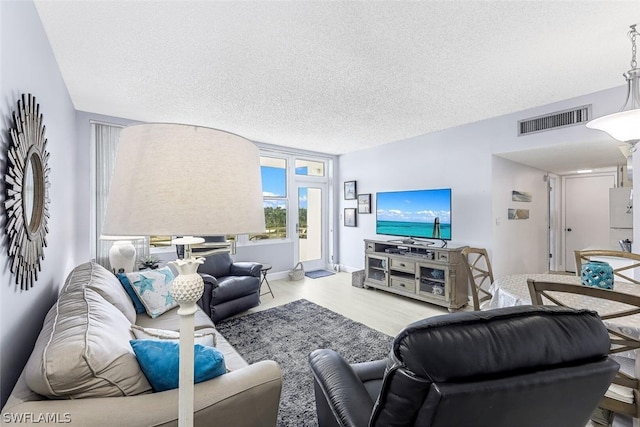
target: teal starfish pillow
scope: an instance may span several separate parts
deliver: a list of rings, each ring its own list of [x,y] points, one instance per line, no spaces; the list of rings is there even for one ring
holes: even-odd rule
[[[153,318],[157,317],[169,310],[177,306],[177,302],[173,298],[170,291],[174,275],[169,267],[164,267],[156,270],[149,270],[126,273],[126,277],[131,285],[133,290],[143,305],[148,315]]]
[[[141,368],[155,392],[163,391],[178,388],[179,382],[179,343],[165,340],[129,340]],[[195,343],[194,350],[194,384],[211,379],[226,373],[226,368],[222,352],[214,347],[210,347]]]

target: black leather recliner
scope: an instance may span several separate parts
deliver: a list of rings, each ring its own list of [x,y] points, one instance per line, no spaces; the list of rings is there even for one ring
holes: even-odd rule
[[[410,324],[395,338],[388,360],[349,365],[336,351],[324,349],[311,352],[309,359],[314,378],[317,413],[320,427],[334,426],[509,427],[584,427],[607,389],[618,368],[618,364],[607,357],[610,341],[605,327],[596,312],[553,307],[520,306],[481,312],[459,312],[430,318]]]
[[[205,257],[205,263],[198,267],[199,274],[203,277],[205,289],[202,297],[198,302],[201,308],[207,313],[214,323],[259,305],[260,301],[260,271],[263,265],[253,262],[234,262],[228,253],[218,253]]]

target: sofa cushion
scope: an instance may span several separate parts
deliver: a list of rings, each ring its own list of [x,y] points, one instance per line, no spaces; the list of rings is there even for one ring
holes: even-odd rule
[[[131,323],[135,323],[136,315],[135,309],[129,297],[118,279],[108,270],[102,266],[94,262],[87,262],[79,265],[70,272],[61,291],[61,294],[75,291],[82,288],[87,287],[99,293],[102,297],[120,310]]]
[[[178,388],[179,382],[179,343],[163,340],[131,340],[130,343],[137,356],[139,364],[155,391],[158,392]],[[194,349],[194,383],[199,383],[223,375],[226,371],[223,353],[216,348],[195,344]]]
[[[168,340],[176,342],[179,342],[180,333],[176,331],[151,328],[144,328],[132,324],[131,329],[136,339],[141,340],[145,339],[150,340]],[[212,347],[216,346],[216,339],[213,331],[206,331],[204,332],[196,331],[194,335],[194,343]]]
[[[218,331],[214,329],[214,324],[210,318],[206,315],[202,309],[198,308],[194,317],[194,324],[196,333],[200,334],[213,333],[215,336],[216,347],[224,354],[226,367],[232,371],[245,368],[248,364],[229,342]],[[158,328],[166,330],[178,331],[180,326],[180,317],[177,313],[178,308],[174,308],[157,318],[150,318],[146,313],[138,315],[136,323],[138,327],[149,328]]]
[[[52,399],[72,399],[92,397],[106,397],[135,395],[151,391],[151,386],[141,370],[129,342],[132,337],[130,329],[131,324],[124,314],[90,287],[81,287],[73,291],[62,293],[47,315],[33,351],[25,367],[25,379],[30,389],[39,394]]]
[[[153,318],[157,317],[178,305],[171,293],[171,284],[174,279],[174,275],[169,267],[164,267],[160,269],[140,271],[130,273],[126,273],[127,278],[131,284],[135,292],[144,306],[148,315]]]
[[[156,318],[152,318],[146,313],[140,314],[137,316],[135,324],[144,328],[152,328],[176,331],[180,330],[180,317],[177,313],[179,308],[176,307],[166,312],[161,316]],[[194,314],[194,328],[197,332],[203,329],[211,329],[215,327],[213,322],[202,309],[199,308]]]

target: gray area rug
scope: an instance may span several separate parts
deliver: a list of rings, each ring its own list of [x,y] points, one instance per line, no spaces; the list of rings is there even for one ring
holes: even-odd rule
[[[332,349],[338,352],[350,363],[361,362],[382,359],[388,355],[393,338],[382,333],[308,301],[301,299],[282,306],[236,318],[222,321],[215,326],[244,358],[249,363],[270,359],[278,362],[283,372],[283,387],[278,419],[278,427],[317,426],[312,376],[308,363],[308,355],[314,350],[320,348]]]

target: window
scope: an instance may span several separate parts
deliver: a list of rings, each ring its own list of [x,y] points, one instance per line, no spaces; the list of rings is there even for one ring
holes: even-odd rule
[[[313,161],[309,160],[297,159],[295,161],[295,175],[314,176],[322,177],[326,175],[325,174],[324,162]]]
[[[109,269],[108,253],[114,242],[109,240],[101,240],[102,230],[111,179],[115,162],[116,152],[122,126],[92,122],[91,127],[92,153],[93,158],[91,188],[94,196],[91,201],[92,220],[93,232],[91,236],[92,248],[92,253],[97,263]],[[148,240],[133,240],[138,260],[148,254]]]
[[[288,204],[287,195],[287,159],[261,156],[261,171],[263,195],[263,202],[265,217],[266,231],[265,233],[249,235],[249,240],[254,241],[268,239],[283,239],[287,237],[287,208]]]

